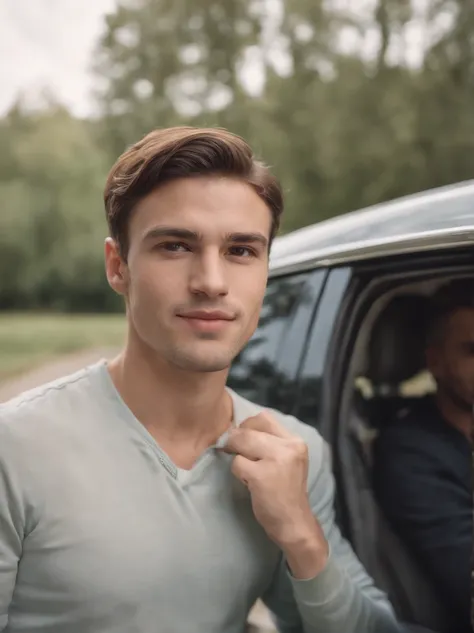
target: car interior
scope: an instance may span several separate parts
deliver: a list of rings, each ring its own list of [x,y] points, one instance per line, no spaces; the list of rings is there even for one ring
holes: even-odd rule
[[[398,414],[416,398],[435,390],[435,383],[425,369],[423,340],[430,295],[450,278],[439,278],[398,287],[381,297],[371,306],[358,333],[348,371],[340,416],[340,430],[338,444],[342,479],[351,528],[353,545],[359,557],[380,588],[387,592],[400,620],[439,633],[447,631],[448,614],[443,610],[443,604],[430,582],[385,520],[376,503],[371,484],[371,450],[380,424]]]

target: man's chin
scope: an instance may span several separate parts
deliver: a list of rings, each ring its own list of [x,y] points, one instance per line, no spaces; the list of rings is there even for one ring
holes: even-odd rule
[[[203,363],[196,362],[194,363],[190,363],[186,366],[181,366],[184,370],[197,373],[216,373],[228,370],[230,365],[221,363],[209,363],[211,362]]]
[[[232,361],[228,356],[222,357],[213,356],[187,355],[182,354],[173,359],[175,365],[184,371],[199,373],[212,373],[225,371],[229,369]]]

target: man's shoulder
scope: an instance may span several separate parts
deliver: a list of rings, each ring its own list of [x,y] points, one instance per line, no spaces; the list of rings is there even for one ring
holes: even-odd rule
[[[73,414],[81,404],[86,401],[90,395],[91,378],[95,375],[100,368],[98,364],[86,367],[72,374],[68,375],[26,391],[0,405],[0,431],[16,431],[20,433],[41,421],[47,422],[59,417],[65,419]]]
[[[375,473],[388,472],[406,474],[411,464],[417,471],[437,469],[444,464],[446,451],[450,443],[448,436],[449,432],[438,411],[434,402],[429,398],[423,398],[400,410],[388,423],[381,425],[373,447],[374,469]]]
[[[395,441],[399,440],[404,443],[419,442],[421,438],[430,438],[435,439],[438,435],[437,431],[443,430],[443,423],[434,401],[430,396],[408,400],[406,405],[398,409],[392,418],[379,425],[379,436],[381,441]]]

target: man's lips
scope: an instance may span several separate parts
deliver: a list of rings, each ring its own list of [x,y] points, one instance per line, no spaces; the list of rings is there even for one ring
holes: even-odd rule
[[[205,333],[216,333],[228,327],[231,322],[235,320],[235,316],[227,312],[218,310],[210,311],[196,310],[198,311],[194,311],[179,313],[178,315],[189,327],[195,331]]]
[[[231,321],[235,319],[235,317],[227,312],[219,311],[198,311],[194,311],[177,314],[181,317],[187,319],[199,320],[210,321]]]

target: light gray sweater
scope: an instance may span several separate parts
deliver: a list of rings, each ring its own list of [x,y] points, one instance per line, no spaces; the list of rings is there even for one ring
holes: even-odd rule
[[[325,570],[314,579],[302,581],[292,578],[279,551],[253,517],[248,490],[230,474],[231,457],[210,447],[190,471],[179,470],[169,459],[122,401],[110,377],[104,361],[80,372],[30,392],[0,406],[0,631],[23,633],[242,633],[251,607],[260,596],[275,615],[279,630],[286,633],[390,633],[398,630],[390,606],[367,575],[334,524],[333,503],[334,486],[326,447],[317,432],[294,418],[274,412],[280,422],[307,441],[310,453],[309,493],[312,506],[329,540],[332,555]],[[232,393],[236,425],[261,409]]]

